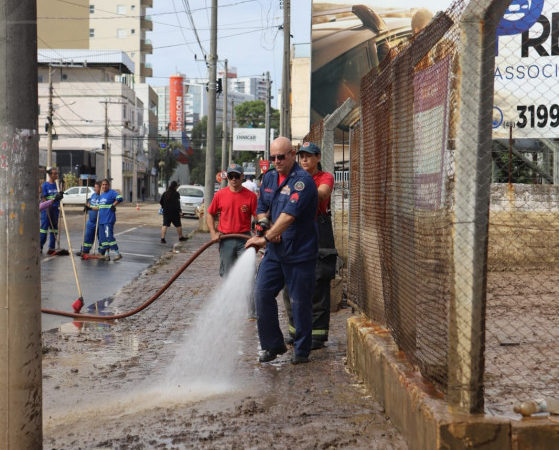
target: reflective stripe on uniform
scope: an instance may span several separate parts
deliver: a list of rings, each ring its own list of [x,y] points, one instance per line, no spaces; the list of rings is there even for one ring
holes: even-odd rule
[[[40,233],[47,234],[48,232],[48,230],[42,229],[40,229]]]
[[[101,209],[111,208],[114,205],[110,204],[100,204],[97,206]]]
[[[313,329],[312,331],[312,335],[315,336],[324,336],[328,335],[328,330],[323,330],[319,329],[317,330]]]
[[[116,245],[118,243],[115,241],[111,241],[113,242],[108,242],[107,245],[110,246]]]
[[[92,247],[92,244],[89,244],[84,242],[83,245],[83,247]]]
[[[291,334],[295,334],[296,332],[296,330],[294,326],[290,325],[289,326],[289,333]]]

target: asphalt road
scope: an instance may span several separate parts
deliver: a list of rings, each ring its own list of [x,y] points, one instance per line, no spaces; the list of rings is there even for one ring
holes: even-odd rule
[[[116,292],[135,278],[144,270],[151,265],[164,253],[172,250],[173,244],[177,242],[177,234],[173,226],[167,233],[167,244],[160,244],[160,227],[158,223],[161,216],[157,216],[158,205],[147,205],[139,212],[130,207],[119,208],[115,230],[115,236],[123,257],[120,261],[83,260],[79,257],[74,258],[85,305],[83,311],[90,305],[113,296]],[[41,291],[42,307],[57,310],[72,311],[71,305],[79,296],[70,256],[46,256],[47,245],[46,243],[41,260]],[[79,250],[83,231],[83,216],[79,208],[67,208],[67,220],[74,254]],[[59,327],[62,323],[69,322],[68,318],[43,313],[42,318],[42,331]],[[183,218],[183,236],[198,227],[198,220]],[[61,218],[61,248],[69,249]]]

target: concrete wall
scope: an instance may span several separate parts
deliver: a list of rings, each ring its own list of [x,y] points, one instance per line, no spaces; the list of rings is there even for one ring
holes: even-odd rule
[[[510,186],[506,184],[493,184],[491,188],[491,198],[488,261],[489,270],[497,271],[508,270],[516,268],[533,269],[547,268],[551,265],[559,263],[559,185],[536,185],[514,184]]]

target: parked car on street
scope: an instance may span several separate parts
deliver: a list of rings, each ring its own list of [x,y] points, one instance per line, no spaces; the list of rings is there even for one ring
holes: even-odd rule
[[[180,197],[180,204],[183,216],[192,216],[199,217],[200,210],[204,200],[204,186],[188,185],[180,185],[178,189]]]
[[[89,199],[95,191],[93,187],[80,186],[76,186],[68,189],[64,192],[64,197],[62,201],[64,205],[86,205],[86,198]]]

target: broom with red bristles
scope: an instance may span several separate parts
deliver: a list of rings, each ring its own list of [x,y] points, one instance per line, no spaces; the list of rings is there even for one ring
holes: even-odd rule
[[[60,209],[62,213],[63,222],[66,234],[69,249],[70,249],[69,253],[71,260],[74,274],[79,296],[72,304],[72,307],[76,313],[79,313],[84,304],[83,297],[75,263],[71,244],[69,231],[67,225],[63,204],[61,201],[60,205]],[[57,189],[60,190],[58,180],[56,180]]]

